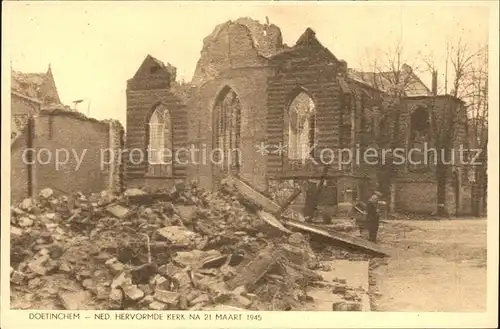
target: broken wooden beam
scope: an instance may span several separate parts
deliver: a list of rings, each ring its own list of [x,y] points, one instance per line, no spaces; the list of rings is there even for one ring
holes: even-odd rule
[[[268,224],[272,226],[285,233],[287,233],[291,234],[292,232],[285,227],[283,225],[275,216],[271,214],[264,211],[258,211],[258,216]]]
[[[231,291],[240,286],[245,286],[249,292],[255,284],[264,276],[279,259],[279,254],[276,248],[271,245],[262,250],[254,259],[247,264],[243,270],[239,272],[237,276],[235,277],[227,283],[227,286]]]
[[[360,251],[370,254],[384,257],[389,255],[384,251],[376,244],[372,242],[350,236],[342,233],[329,231],[321,227],[314,225],[293,220],[287,220],[283,223],[287,226],[301,231],[313,234],[332,240],[332,242],[340,247],[343,247]]]
[[[281,213],[283,213],[297,198],[302,192],[302,189],[298,188],[297,188],[287,200],[282,204]]]
[[[226,181],[233,185],[241,196],[253,202],[263,210],[272,214],[280,214],[282,207],[277,203],[253,188],[250,185],[235,177],[231,177]]]
[[[165,193],[155,193],[153,194],[147,194],[135,195],[127,196],[129,203],[134,204],[144,205],[145,206],[150,205],[156,202],[157,201],[173,201],[174,199],[171,194]]]
[[[321,177],[318,183],[313,191],[309,190],[307,194],[306,203],[304,209],[304,215],[307,220],[311,220],[315,216],[322,190],[330,168],[330,166],[324,166],[323,172]]]

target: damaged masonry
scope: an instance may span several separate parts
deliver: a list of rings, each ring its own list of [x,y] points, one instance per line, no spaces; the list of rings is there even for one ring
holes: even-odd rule
[[[43,189],[37,197],[27,199],[12,209],[11,232],[11,266],[12,307],[16,309],[119,310],[309,310],[325,303],[322,295],[318,303],[314,293],[328,291],[327,302],[329,310],[369,310],[366,285],[349,285],[349,277],[337,277],[334,271],[348,263],[364,263],[371,254],[380,256],[382,252],[367,245],[359,247],[365,252],[356,252],[355,241],[350,243],[290,224],[294,222],[287,211],[271,214],[270,205],[277,204],[263,196],[258,200],[249,198],[233,180],[225,180],[219,192],[206,191],[195,184],[179,183],[169,190],[152,193],[139,189],[129,189],[119,196],[104,192],[87,196],[80,194],[56,197],[51,189]],[[349,223],[330,227],[332,231],[355,229]]]
[[[148,149],[181,149],[195,140],[223,150],[224,156],[232,148],[242,148],[242,159],[216,166],[175,163],[168,165],[135,161],[129,157],[115,161],[104,171],[95,170],[98,161],[84,162],[73,174],[62,177],[59,172],[43,171],[35,176],[37,166],[28,168],[29,176],[20,177],[11,211],[11,308],[16,309],[122,310],[295,310],[370,311],[368,267],[370,258],[387,256],[378,245],[348,234],[357,230],[354,220],[346,217],[320,226],[304,222],[302,214],[292,207],[293,200],[306,194],[296,188],[314,178],[322,168],[297,168],[304,147],[313,137],[301,128],[313,128],[315,115],[318,120],[330,110],[325,104],[336,102],[338,74],[346,74],[345,65],[318,42],[313,31],[309,28],[292,48],[282,43],[280,28],[273,25],[265,26],[250,19],[243,18],[220,25],[206,38],[192,82],[184,85],[176,81],[176,68],[148,55],[134,76],[127,81],[127,136],[117,124],[90,121],[79,113],[66,109],[50,113],[46,108],[35,111],[37,120],[28,119],[13,140],[15,148],[52,146],[55,140],[62,145],[80,134],[88,134],[88,152],[96,155],[99,147],[135,149],[148,145]],[[254,134],[245,128],[263,126],[268,106],[263,101],[267,93],[283,94],[279,86],[295,87],[287,85],[287,81],[305,73],[304,88],[313,92],[312,99],[305,91],[298,94],[292,104],[297,116],[289,131],[295,153],[278,169],[272,156],[256,156],[255,151],[244,146],[278,133],[266,132],[267,127]],[[249,59],[256,62],[255,85],[237,75],[231,77],[233,89],[224,87],[226,74],[245,69]],[[328,68],[317,82],[295,58],[303,58],[315,63],[314,70]],[[307,178],[288,189],[277,182],[289,174],[303,173]],[[239,53],[219,41],[231,36],[231,40],[246,40]],[[318,205],[307,194],[304,214],[310,219]],[[216,97],[212,121],[200,115]],[[344,171],[349,184],[359,184],[363,179]],[[217,47],[229,53],[230,62],[217,58]],[[62,120],[82,119],[71,130]],[[280,106],[269,106],[269,114],[280,115]],[[329,87],[329,93],[314,95],[325,86]],[[201,127],[209,121],[218,122],[212,127]],[[254,104],[255,114],[247,111],[249,104]],[[149,159],[158,160],[158,154],[150,153]],[[274,77],[269,74],[267,67],[274,67]],[[51,77],[52,92],[57,92]],[[30,197],[22,198],[27,189]],[[327,177],[330,184],[336,177]]]
[[[428,88],[410,65],[404,64],[395,73],[408,83],[404,91],[383,72],[357,72],[323,45],[312,28],[305,29],[292,46],[285,44],[279,26],[245,17],[217,25],[204,41],[191,81],[178,81],[177,67],[147,55],[126,84],[125,126],[115,120],[98,121],[77,111],[78,99],[73,109],[61,105],[50,66],[46,74],[13,73],[11,155],[10,281],[12,309],[35,310],[149,310],[151,314],[163,314],[162,310],[283,311],[367,311],[396,309],[420,292],[425,307],[431,305],[428,296],[440,295],[437,287],[453,280],[458,296],[468,296],[461,287],[464,280],[443,276],[436,280],[427,277],[427,269],[456,263],[425,263],[426,257],[439,251],[437,244],[446,236],[463,238],[464,233],[450,234],[444,228],[431,240],[431,232],[388,219],[437,219],[476,214],[485,207],[486,166],[473,167],[465,162],[445,168],[432,163],[400,164],[375,165],[356,153],[369,150],[408,149],[427,145],[445,149],[468,143],[466,103],[457,96],[437,93],[437,71],[432,74],[432,88]],[[40,163],[40,151],[55,151],[55,165]],[[438,134],[448,117],[457,119],[443,138]],[[412,283],[416,288],[400,301],[394,291],[405,291]],[[74,150],[59,163],[59,151],[70,147]],[[454,256],[468,254],[457,251],[460,242],[449,243]],[[344,162],[343,153],[332,155],[342,149],[354,157]],[[392,267],[377,266],[386,262],[390,250]],[[32,151],[27,164],[22,157],[26,150]],[[429,290],[423,289],[423,280],[431,282]],[[471,250],[472,258],[483,252]],[[90,99],[86,111],[90,117]]]

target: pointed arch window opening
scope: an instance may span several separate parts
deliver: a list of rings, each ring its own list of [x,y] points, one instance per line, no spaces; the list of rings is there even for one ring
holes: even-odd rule
[[[171,118],[170,111],[162,105],[159,105],[152,114],[148,123],[149,138],[148,147],[148,174],[154,176],[171,176],[173,172],[173,142]]]
[[[316,108],[313,100],[304,92],[300,92],[292,101],[289,108],[288,147],[288,158],[291,160],[300,160],[304,161],[309,157],[314,155],[314,148],[316,136]]]
[[[426,108],[419,107],[411,113],[410,120],[410,135],[409,148],[412,150],[413,158],[409,164],[410,171],[426,171],[433,167],[435,160],[435,154],[430,150],[426,156],[424,151],[431,149],[430,142],[430,122],[429,113]]]
[[[214,154],[214,163],[224,172],[235,174],[239,172],[241,163],[240,145],[241,139],[241,103],[239,97],[233,90],[228,88],[219,98],[214,108],[215,116],[215,146],[217,151]]]

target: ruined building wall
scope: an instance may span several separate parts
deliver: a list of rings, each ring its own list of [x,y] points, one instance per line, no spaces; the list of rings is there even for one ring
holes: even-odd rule
[[[266,165],[265,156],[257,153],[256,145],[266,141],[266,104],[267,96],[266,85],[270,70],[267,66],[267,60],[259,54],[254,45],[249,29],[241,24],[230,23],[219,28],[215,37],[205,44],[193,81],[195,88],[190,104],[189,121],[193,123],[190,127],[189,140],[197,149],[206,149],[207,154],[211,154],[214,144],[214,126],[215,122],[214,109],[219,96],[229,89],[235,92],[241,104],[241,123],[240,138],[241,162],[240,177],[252,184],[256,189],[264,190],[268,187],[265,179],[266,171]],[[198,159],[190,174],[191,178],[198,180],[205,187],[212,188],[217,179],[217,168],[209,161],[204,163]]]
[[[394,209],[401,211],[426,213],[430,214],[437,209],[437,186],[434,161],[431,161],[427,168],[423,168],[417,172],[413,172],[408,165],[401,165],[393,182],[396,193]],[[434,112],[437,123],[431,122],[431,130],[434,130],[432,124],[439,124],[444,118],[446,111],[454,113],[455,129],[452,147],[458,150],[461,144],[467,149],[464,122],[464,113],[461,104],[458,100],[448,96],[440,96],[436,97],[416,97],[403,99],[400,127],[400,135],[405,137],[400,140],[401,147],[410,148],[409,140],[410,136],[411,115],[417,108],[422,107]],[[457,154],[455,165],[449,165],[448,180],[446,191],[446,209],[452,215],[466,215],[471,213],[471,188],[468,182],[468,173],[470,166],[458,162],[459,158]],[[435,147],[435,141],[430,137],[429,142],[429,148]],[[453,176],[456,171],[458,176]]]
[[[53,157],[49,163],[43,164],[47,159],[41,152],[39,161],[35,164],[36,182],[35,191],[48,187],[52,188],[56,192],[67,194],[75,192],[89,193],[98,192],[107,188],[108,172],[101,169],[101,152],[109,147],[109,129],[106,123],[77,119],[71,116],[53,115],[44,115],[35,119],[35,128],[34,145],[37,150],[48,149]],[[68,149],[70,153],[69,161],[57,168],[54,157],[57,149]],[[76,154],[83,159],[79,168],[74,154]]]
[[[41,105],[40,101],[23,96],[13,92],[11,95],[11,135],[14,136],[25,126],[29,117],[36,114],[40,111]]]
[[[187,146],[185,142],[187,135],[187,122],[183,115],[185,108],[175,96],[167,90],[127,90],[127,128],[126,149],[128,155],[124,157],[126,167],[127,179],[144,179],[147,171],[147,161],[148,123],[150,115],[157,105],[162,104],[169,110],[172,116],[173,138],[174,149]],[[185,176],[186,170],[185,166],[175,162],[173,170],[173,177],[181,177]],[[142,153],[134,152],[135,149],[141,150]],[[141,155],[143,156],[142,162]]]
[[[116,166],[114,170],[110,172],[110,166],[106,165],[106,149],[120,147],[118,140],[110,140],[110,136],[114,136],[113,130],[120,131],[120,125],[114,122],[112,132],[108,123],[82,117],[77,113],[68,113],[47,111],[33,118],[30,125],[23,130],[23,134],[15,141],[11,148],[11,184],[12,188],[11,195],[13,200],[18,201],[45,188],[52,188],[56,194],[68,194],[77,192],[88,193],[98,192],[111,188],[117,188],[120,184],[120,166]],[[75,155],[81,160],[79,165]],[[30,160],[28,152],[34,157]],[[23,153],[27,156],[24,162]],[[33,148],[34,152],[26,151]]]
[[[141,148],[146,155],[148,118],[156,105],[161,103],[171,110],[174,130],[174,148],[187,145],[197,151],[187,164],[176,164],[171,177],[147,177],[147,162],[133,163],[126,158],[127,186],[132,184],[165,187],[173,180],[197,180],[203,187],[214,188],[219,180],[229,173],[211,161],[214,154],[218,105],[222,97],[229,92],[234,93],[241,108],[239,144],[238,149],[242,158],[239,176],[260,191],[266,191],[270,180],[298,176],[321,176],[322,165],[291,165],[286,154],[271,153],[263,154],[258,152],[258,145],[288,145],[289,105],[298,93],[305,92],[315,103],[315,128],[316,156],[325,148],[336,150],[341,147],[370,146],[374,143],[373,129],[385,129],[369,121],[370,112],[384,111],[384,96],[381,92],[349,80],[346,63],[339,60],[318,42],[312,30],[308,28],[293,47],[283,45],[279,28],[244,18],[221,24],[205,39],[187,97],[179,97],[172,87],[175,82],[175,68],[148,57],[134,77],[127,84],[127,149]],[[427,198],[434,184],[426,173],[416,174],[419,184],[413,184],[407,166],[400,166],[392,189],[398,191],[395,207],[402,209],[435,209],[435,202]],[[341,199],[346,189],[354,189],[360,198],[367,198],[370,189],[377,187],[376,167],[362,166],[335,168],[336,176],[343,177],[330,187],[328,198]],[[399,146],[407,149],[411,114],[419,106],[435,108],[436,113],[455,104],[449,97],[408,97],[396,105],[400,114],[398,125]],[[463,193],[457,198],[450,199],[450,205],[458,200],[460,209],[464,208]],[[161,69],[153,72],[149,69],[158,64]],[[459,141],[464,134],[461,130],[457,137]]]
[[[11,175],[10,177],[11,181],[10,185],[11,191],[11,199],[14,201],[22,200],[26,196],[28,195],[28,167],[22,159],[24,151],[28,145],[28,129],[24,128],[25,129],[20,130],[19,134],[16,139],[11,146]]]
[[[119,193],[124,190],[124,171],[121,151],[123,150],[124,146],[124,131],[123,127],[119,122],[115,121],[108,121],[109,127],[109,146],[110,150],[109,155],[109,164],[107,169],[109,172],[109,179],[108,186],[110,190],[114,192]]]
[[[170,65],[165,65],[148,56],[134,77],[128,81],[126,94],[127,98],[127,133],[125,146],[126,152],[123,157],[127,186],[154,184],[156,188],[168,187],[170,180],[186,177],[186,166],[183,162],[185,154],[179,151],[181,161],[174,161],[172,173],[169,177],[148,177],[148,156],[147,149],[149,136],[148,123],[153,112],[157,106],[162,105],[170,112],[172,127],[173,152],[182,148],[186,148],[187,132],[187,126],[186,107],[182,100],[172,91],[175,83],[175,68]]]
[[[340,99],[340,87],[336,77],[339,65],[335,60],[329,59],[321,52],[321,48],[315,49],[298,49],[291,54],[278,55],[273,61],[276,73],[268,79],[267,119],[268,123],[268,143],[272,145],[282,144],[287,145],[288,141],[289,106],[293,99],[300,92],[304,92],[314,101],[316,114],[316,140],[318,144],[316,151],[317,155],[324,146],[335,150],[339,145],[339,115],[341,106]],[[296,169],[288,165],[288,159],[287,155],[269,154],[267,163],[269,176],[289,175],[306,171],[314,171],[319,174],[323,170],[321,166],[304,167]]]

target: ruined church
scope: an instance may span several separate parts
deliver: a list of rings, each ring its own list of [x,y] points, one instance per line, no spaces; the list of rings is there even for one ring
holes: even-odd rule
[[[126,186],[165,187],[174,182],[196,180],[204,188],[215,188],[223,177],[235,174],[258,191],[266,193],[269,189],[291,181],[298,182],[320,178],[324,166],[310,161],[326,153],[322,150],[356,149],[376,146],[377,135],[386,128],[382,119],[390,89],[390,79],[382,72],[362,72],[352,69],[321,44],[311,28],[306,29],[293,46],[284,45],[280,28],[272,24],[262,24],[247,17],[218,25],[205,39],[192,81],[185,83],[176,82],[176,68],[148,55],[133,76],[127,82],[127,100],[126,149],[142,149],[147,158],[138,153],[125,157]],[[458,145],[465,142],[466,113],[462,101],[449,95],[437,95],[435,75],[430,89],[406,64],[401,71],[409,83],[397,105],[398,117],[397,145],[406,150],[428,143],[432,146],[430,110],[435,108],[437,113],[453,111],[458,119],[453,144]],[[428,213],[435,211],[437,203],[437,190],[435,168],[432,164],[414,165],[406,163],[399,166],[391,180],[390,203],[392,210]],[[332,206],[353,198],[365,198],[377,184],[376,169],[359,159],[329,171],[321,203]],[[450,214],[466,214],[470,212],[471,198],[467,166],[451,166],[446,189],[446,205]],[[162,162],[156,150],[165,148],[172,150],[195,148],[195,159],[185,154],[171,164]],[[212,154],[214,161],[207,161],[202,154]],[[210,153],[217,148],[217,154]]]

